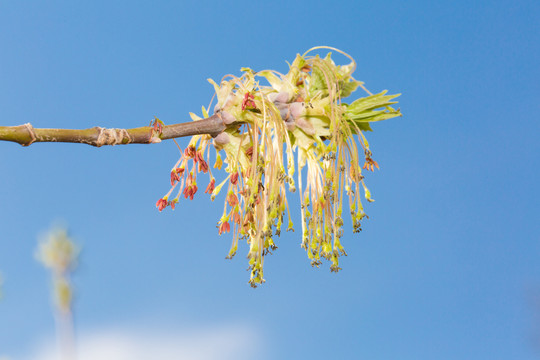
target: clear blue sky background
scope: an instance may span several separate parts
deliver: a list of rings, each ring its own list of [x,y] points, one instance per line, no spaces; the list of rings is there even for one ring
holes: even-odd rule
[[[0,271],[5,279],[0,307],[0,354],[22,359],[41,341],[54,338],[47,274],[33,258],[38,234],[63,218],[84,248],[75,282],[77,289],[76,315],[78,333],[109,327],[180,331],[233,325],[252,329],[257,346],[253,359],[536,359],[540,353],[539,308],[534,305],[540,291],[539,152],[540,110],[540,3],[536,1],[370,1],[183,2],[95,1],[0,1],[0,117],[2,126],[30,122],[36,127],[135,127],[147,125],[154,115],[169,123],[189,121],[188,113],[208,104],[214,90],[205,80],[238,73],[240,68],[288,70],[285,61],[315,45],[337,46],[358,60],[356,76],[373,91],[401,92],[400,105],[405,117],[376,124],[367,136],[381,170],[366,178],[376,202],[367,206],[369,218],[361,234],[346,233],[343,242],[349,254],[342,262],[343,272],[331,275],[327,264],[312,270],[297,234],[286,233],[278,241],[279,250],[265,261],[265,285],[255,290],[248,287],[244,245],[232,262],[224,259],[230,244],[229,236],[218,236],[215,226],[222,206],[200,193],[195,201],[182,201],[175,211],[158,212],[153,204],[168,189],[169,171],[179,155],[173,142],[99,148],[72,144],[35,144],[27,148],[11,143],[0,143]]]

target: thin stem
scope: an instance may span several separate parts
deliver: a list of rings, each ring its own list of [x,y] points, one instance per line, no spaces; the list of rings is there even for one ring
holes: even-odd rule
[[[28,146],[35,142],[56,142],[81,143],[99,147],[106,145],[145,144],[157,143],[163,140],[195,135],[206,134],[215,136],[222,132],[226,128],[223,121],[218,113],[213,115],[208,118],[196,121],[163,126],[160,134],[151,126],[128,129],[109,129],[100,127],[96,127],[85,129],[57,129],[35,128],[29,123],[16,126],[0,126],[0,141],[8,141],[15,142],[24,146]]]

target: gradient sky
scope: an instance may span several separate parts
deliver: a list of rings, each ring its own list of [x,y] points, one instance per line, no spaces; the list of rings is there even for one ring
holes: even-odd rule
[[[539,134],[540,128],[540,5],[539,1],[417,1],[353,2],[301,1],[243,2],[42,1],[0,1],[0,115],[2,126],[30,122],[36,127],[137,127],[147,125],[155,114],[167,124],[189,121],[188,113],[207,105],[214,91],[205,79],[240,73],[240,68],[288,70],[286,62],[315,45],[335,46],[351,54],[359,62],[355,76],[371,90],[403,94],[399,99],[404,117],[375,124],[367,136],[380,170],[366,177],[375,202],[365,208],[370,217],[360,235],[348,231],[342,241],[348,253],[338,274],[330,274],[328,264],[312,269],[297,234],[286,233],[276,241],[279,248],[265,263],[266,284],[254,290],[249,287],[245,243],[234,260],[225,260],[231,238],[218,235],[215,227],[222,206],[200,193],[194,201],[182,201],[175,211],[157,212],[154,202],[168,190],[169,172],[179,156],[174,142],[97,148],[74,144],[34,144],[26,149],[14,143],[0,143],[0,270],[5,280],[0,308],[0,355],[14,360],[51,358],[46,348],[54,339],[54,321],[51,313],[48,274],[33,258],[38,235],[60,219],[66,222],[83,250],[75,282],[77,297],[75,307],[81,359],[98,358],[89,352],[124,347],[117,359],[151,359],[157,348],[164,351],[159,358],[231,358],[282,359],[536,359],[540,351],[540,247]]]

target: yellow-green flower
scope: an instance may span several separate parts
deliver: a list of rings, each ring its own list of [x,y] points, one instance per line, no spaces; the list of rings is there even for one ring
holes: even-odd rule
[[[249,245],[248,257],[251,274],[249,283],[254,287],[263,282],[264,257],[276,248],[273,237],[279,235],[286,216],[289,225],[287,230],[293,230],[287,195],[298,190],[301,204],[302,243],[313,266],[319,266],[322,258],[331,261],[331,271],[339,271],[339,255],[346,255],[340,241],[343,234],[342,210],[346,194],[355,232],[361,231],[360,221],[365,217],[361,201],[360,186],[367,201],[373,201],[364,181],[362,169],[372,171],[380,166],[373,158],[363,132],[371,130],[370,123],[400,116],[400,110],[392,108],[396,95],[386,95],[386,91],[373,95],[358,81],[351,77],[357,65],[350,56],[336,49],[326,48],[341,53],[352,61],[346,65],[335,65],[330,53],[324,58],[310,55],[312,51],[326,47],[317,47],[295,58],[286,75],[271,70],[255,71],[243,67],[243,76],[226,76],[219,85],[211,79],[217,96],[217,103],[214,109],[228,127],[214,139],[207,135],[195,135],[188,146],[199,155],[194,159],[186,151],[176,165],[187,169],[191,163],[192,169],[182,173],[195,177],[199,170],[195,163],[210,154],[209,149],[213,146],[216,150],[216,168],[226,164],[227,178],[212,191],[212,200],[223,186],[227,186],[226,197],[222,219],[219,223],[219,233],[231,231],[234,240],[228,258],[236,254],[238,239],[245,239]],[[360,87],[368,94],[348,104],[341,101]],[[179,194],[191,180],[180,179],[176,181],[171,191],[179,184]],[[218,154],[221,149],[225,152],[225,160]],[[196,122],[200,118],[192,113],[192,117]],[[203,107],[203,117],[209,114]]]

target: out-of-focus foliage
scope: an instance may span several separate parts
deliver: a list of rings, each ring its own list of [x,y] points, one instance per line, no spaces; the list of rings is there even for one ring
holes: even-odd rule
[[[77,259],[80,249],[76,246],[65,228],[58,227],[52,230],[41,239],[36,253],[36,258],[47,268],[51,271],[53,282],[53,292],[56,305],[59,310],[63,312],[70,312],[73,294],[70,282],[70,274],[76,267],[77,263]]]

